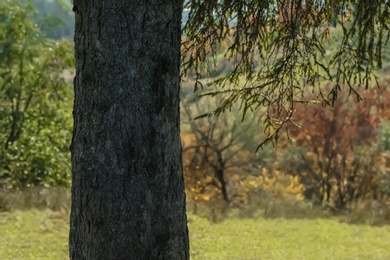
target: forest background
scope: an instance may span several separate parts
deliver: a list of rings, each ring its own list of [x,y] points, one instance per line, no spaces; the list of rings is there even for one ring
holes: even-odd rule
[[[262,111],[250,114],[243,118],[238,106],[218,116],[195,118],[211,111],[225,100],[219,95],[202,97],[215,89],[207,85],[221,75],[225,75],[233,69],[234,61],[226,62],[223,43],[220,47],[221,54],[211,61],[215,66],[214,70],[199,74],[190,71],[182,80],[181,128],[182,134],[184,176],[186,185],[188,211],[216,222],[224,221],[228,216],[251,217],[323,217],[344,216],[348,223],[388,224],[390,220],[390,122],[389,96],[390,46],[383,47],[383,66],[376,73],[379,86],[360,91],[363,100],[358,102],[346,92],[331,108],[322,103],[297,105],[294,120],[298,125],[290,127],[289,138],[280,137],[277,147],[270,144],[258,150],[258,145],[268,136],[261,121]],[[73,75],[74,60],[73,49],[73,17],[71,1],[65,0],[43,0],[27,1],[7,0],[0,3],[0,62],[1,66],[0,77],[0,209],[4,211],[28,207],[48,207],[54,210],[69,209],[70,165],[69,147],[72,129]],[[324,58],[329,60],[343,37],[341,28],[331,28]],[[194,91],[194,86],[200,84],[205,86]],[[183,24],[187,17],[183,12]]]
[[[212,91],[213,87],[194,88],[197,83],[205,86],[219,76],[230,72],[234,64],[225,60],[223,43],[220,47],[221,54],[213,61],[215,70],[200,75],[190,71],[182,80],[182,135],[184,172],[189,210],[212,212],[213,218],[222,218],[228,210],[234,209],[244,216],[256,214],[296,214],[300,209],[304,215],[309,211],[318,212],[318,207],[337,213],[345,213],[360,207],[374,207],[387,208],[390,191],[390,133],[388,91],[390,79],[387,74],[390,69],[390,49],[387,45],[383,50],[383,69],[376,71],[379,86],[360,91],[363,101],[358,102],[346,93],[331,107],[321,104],[297,105],[294,121],[298,124],[290,128],[290,140],[281,137],[277,146],[268,145],[258,150],[258,146],[267,136],[261,121],[261,111],[243,117],[238,107],[233,107],[231,111],[220,115],[194,119],[200,115],[208,113],[224,101],[221,95],[202,97],[205,93]],[[14,191],[34,187],[57,187],[70,188],[70,161],[69,148],[72,126],[72,88],[74,59],[73,54],[73,17],[70,1],[37,0],[21,6],[17,1],[9,0],[1,5],[1,24],[0,61],[3,68],[0,79],[1,86],[0,105],[0,183],[4,191]],[[341,28],[335,27],[330,33],[324,58],[329,60],[342,38]],[[12,207],[11,203],[4,201],[0,206],[5,209]],[[280,212],[291,208],[292,213]],[[183,12],[183,24],[187,17]],[[386,213],[383,220],[389,220]]]
[[[181,81],[181,121],[184,175],[186,187],[192,258],[235,256],[258,257],[260,252],[268,259],[283,259],[283,255],[297,259],[316,255],[321,247],[332,259],[345,259],[341,255],[358,255],[365,259],[372,256],[385,257],[390,254],[383,243],[385,230],[347,227],[342,223],[365,224],[380,226],[390,223],[390,112],[389,95],[390,46],[384,46],[382,55],[383,61],[382,69],[375,72],[379,85],[359,92],[363,99],[359,102],[345,91],[332,108],[321,103],[297,105],[294,120],[297,125],[291,126],[288,138],[281,136],[277,145],[268,144],[259,150],[258,146],[268,135],[261,119],[264,114],[261,109],[243,118],[238,105],[218,116],[196,117],[208,113],[224,102],[223,95],[203,96],[217,89],[208,85],[219,76],[228,74],[234,67],[234,61],[226,62],[224,55],[225,48],[222,43],[219,47],[221,54],[209,61],[215,69],[198,74],[190,70]],[[5,0],[0,2],[0,102],[0,227],[5,235],[0,248],[0,259],[24,257],[26,248],[30,248],[33,256],[40,259],[57,257],[57,247],[63,248],[62,257],[67,255],[66,244],[69,212],[71,175],[69,145],[71,140],[74,72],[73,29],[74,23],[71,0],[41,0],[29,1]],[[324,59],[331,59],[342,37],[342,29],[337,27],[330,30]],[[230,233],[238,233],[249,238],[248,246],[255,248],[249,251],[242,247],[236,236],[227,242],[225,237],[233,237]],[[339,241],[339,248],[330,253],[326,245],[334,240]],[[283,232],[285,251],[280,251],[277,232]],[[268,250],[256,250],[261,237],[267,244],[262,246]],[[360,232],[366,234],[366,240],[358,240]],[[290,251],[300,245],[305,246],[305,250]],[[358,247],[377,249],[356,251]],[[314,233],[318,237],[314,241],[310,238]],[[283,231],[273,228],[283,225]],[[187,15],[186,10],[183,14],[183,24]],[[293,241],[293,246],[286,246]]]

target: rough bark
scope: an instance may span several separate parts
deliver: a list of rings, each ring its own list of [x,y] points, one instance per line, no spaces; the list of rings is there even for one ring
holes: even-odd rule
[[[72,202],[70,232],[70,259],[189,259],[188,235],[185,211],[185,197],[182,171],[179,114],[179,89],[181,0],[162,0],[146,1],[124,0],[74,0],[74,10],[76,18],[75,35],[76,70],[75,85],[74,130],[71,148],[72,156]]]

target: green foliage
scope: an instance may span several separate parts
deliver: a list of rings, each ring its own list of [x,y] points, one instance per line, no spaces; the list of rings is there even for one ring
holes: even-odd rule
[[[385,121],[381,123],[381,124],[378,131],[377,136],[376,148],[380,151],[390,151],[390,121]]]
[[[384,154],[385,160],[389,161],[390,160],[389,156],[390,146],[390,121],[382,121],[379,127],[377,134],[377,138],[376,142],[375,147],[378,151],[384,152]],[[390,175],[386,174],[382,179],[378,186],[379,190],[384,193],[388,195],[390,195]],[[388,166],[388,162],[386,162],[386,166]]]
[[[390,176],[385,176],[381,181],[378,186],[379,190],[385,194],[390,195]]]
[[[280,160],[280,168],[284,171],[288,173],[293,174],[305,172],[311,167],[310,164],[312,163],[307,157],[307,149],[304,147],[296,145],[291,145],[286,148],[282,153]]]
[[[262,144],[268,141],[275,142],[284,131],[289,136],[289,129],[294,123],[295,106],[301,103],[307,104],[315,102],[308,94],[310,90],[319,99],[332,107],[340,95],[342,89],[346,89],[350,94],[354,94],[357,100],[361,100],[358,86],[368,88],[369,84],[378,83],[373,71],[382,67],[382,52],[389,39],[390,3],[384,0],[366,1],[357,0],[332,2],[324,1],[207,1],[187,0],[184,6],[190,10],[184,30],[185,36],[182,50],[183,56],[183,75],[194,68],[196,76],[213,70],[210,60],[217,57],[223,51],[226,59],[234,63],[234,67],[229,74],[217,78],[213,83],[224,89],[215,91],[225,95],[225,102],[213,111],[218,114],[230,109],[233,103],[242,103],[242,114],[262,106],[268,111],[260,118],[265,122],[264,126],[267,130],[268,136]],[[337,47],[331,54],[326,50],[335,26],[341,29],[342,33],[336,42]],[[325,83],[330,81],[331,87]]]
[[[55,0],[51,1],[47,0],[32,0],[38,11],[34,18],[40,28],[45,34],[48,38],[59,39],[63,37],[72,38],[74,33],[74,15],[71,9],[71,1],[67,0]]]
[[[63,74],[73,64],[72,45],[66,41],[54,41],[46,38],[37,25],[31,18],[35,11],[31,4],[22,4],[17,0],[5,0],[0,3],[0,52],[0,67],[5,68],[0,75],[0,176],[2,183],[9,187],[17,187],[35,185],[70,185],[70,159],[68,148],[71,136],[71,87],[65,81]]]
[[[257,163],[263,168],[270,172],[273,172],[274,168],[274,166],[277,156],[276,150],[271,144],[267,144],[264,146],[255,153],[255,158]],[[252,140],[252,147],[256,146],[257,148],[257,143]],[[260,172],[257,174],[261,174]],[[254,149],[250,150],[253,151]]]

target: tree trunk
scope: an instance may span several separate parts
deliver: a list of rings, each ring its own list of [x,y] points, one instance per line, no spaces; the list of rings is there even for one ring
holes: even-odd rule
[[[180,26],[182,6],[182,0],[137,1],[133,0],[96,0],[92,1],[74,0],[74,9],[76,18],[75,35],[76,70],[73,138],[71,147],[72,157],[72,204],[70,230],[70,259],[189,259],[189,244],[186,220],[184,184],[182,173],[179,113]]]

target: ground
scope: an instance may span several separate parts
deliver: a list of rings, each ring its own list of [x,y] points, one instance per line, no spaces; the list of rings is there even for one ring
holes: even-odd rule
[[[234,217],[228,218],[216,224],[212,223],[207,219],[189,213],[189,223],[191,246],[191,259],[271,259],[280,260],[284,259],[295,260],[313,259],[317,260],[328,259],[345,260],[352,259],[390,259],[390,226],[374,227],[367,225],[352,225],[343,223],[338,219],[267,219],[260,217],[253,219],[239,219]],[[4,260],[25,259],[51,260],[56,259],[68,259],[67,241],[68,237],[68,211],[37,210],[30,210],[6,212],[0,213],[0,259]]]

